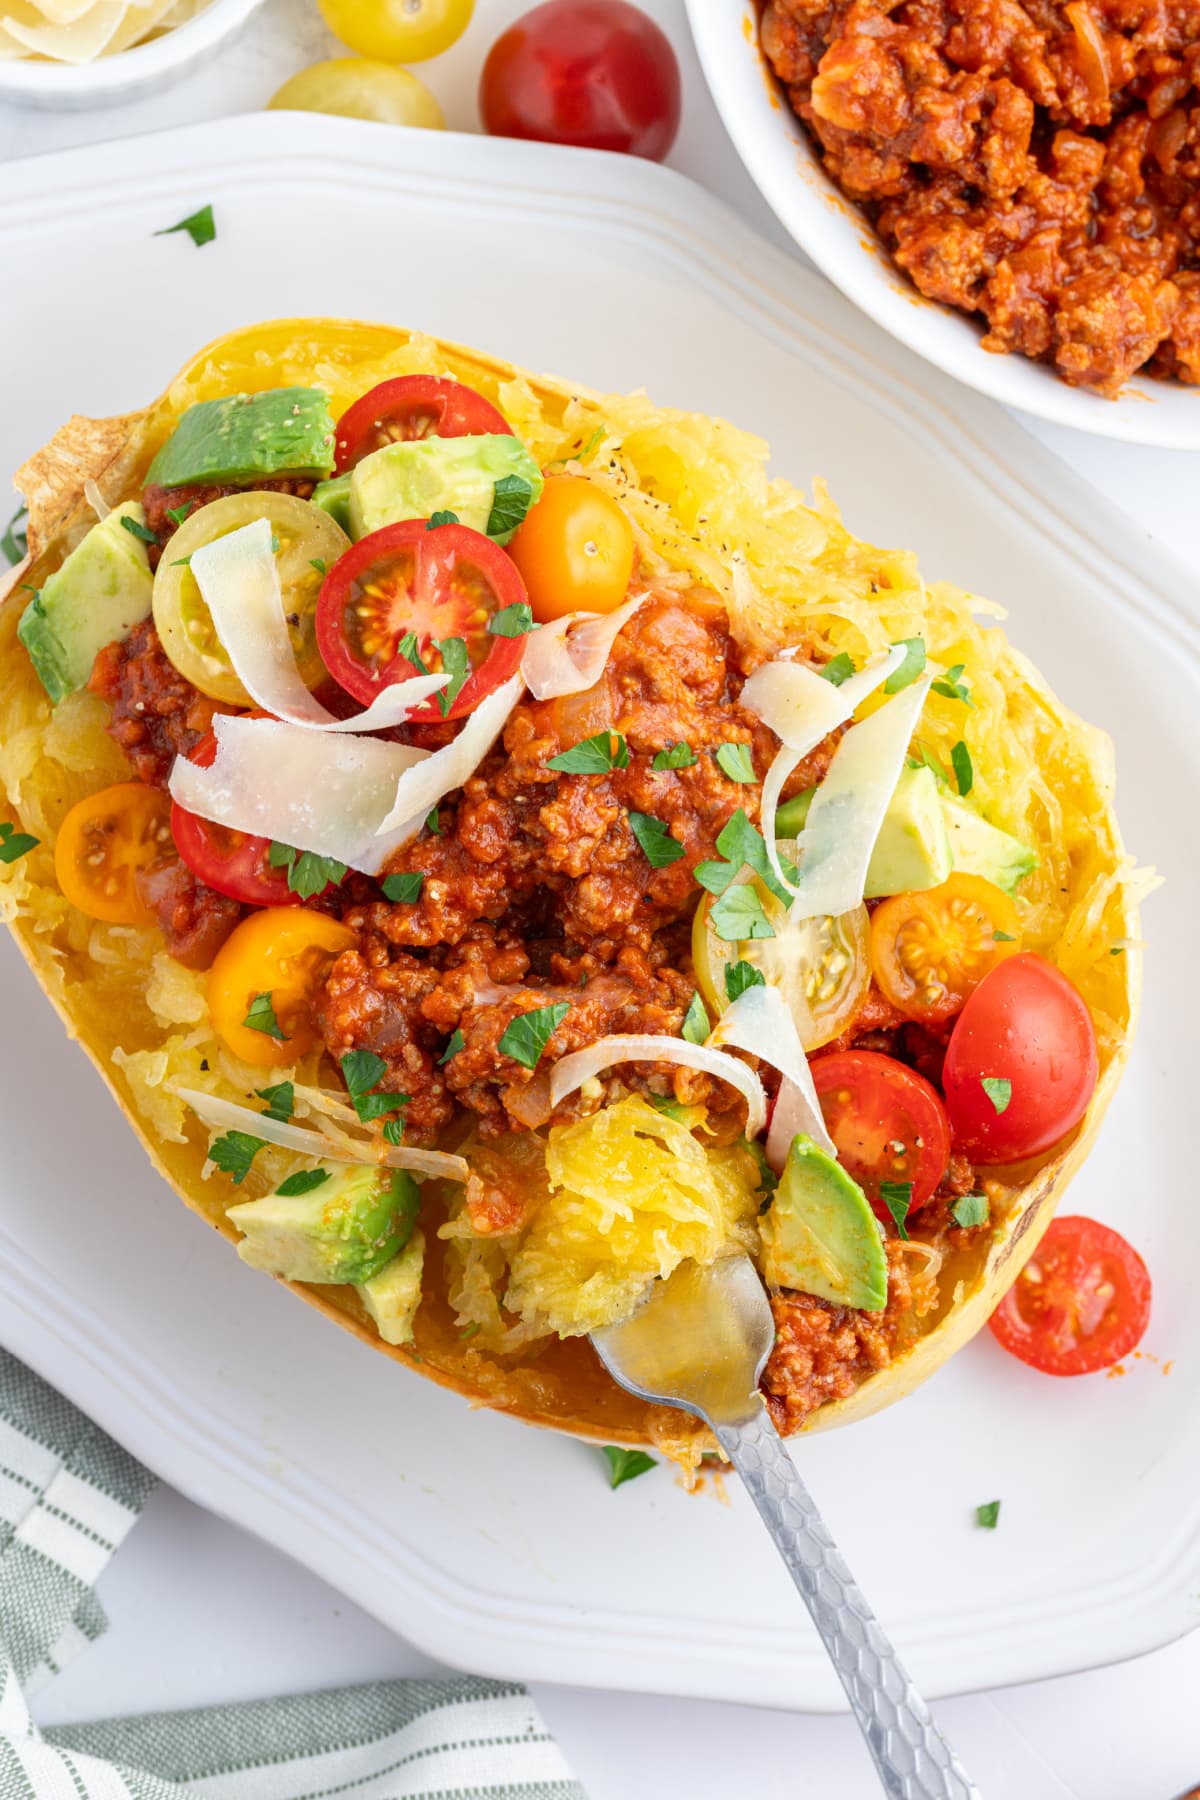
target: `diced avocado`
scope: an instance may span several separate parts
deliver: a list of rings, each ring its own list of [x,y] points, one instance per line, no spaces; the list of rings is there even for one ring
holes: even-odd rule
[[[866,899],[935,888],[947,879],[953,865],[942,796],[934,773],[927,767],[904,767],[882,823],[868,867],[865,886]],[[805,791],[780,807],[776,816],[776,837],[793,839],[804,827],[815,788]]]
[[[334,428],[327,395],[318,388],[292,387],[223,397],[194,404],[184,412],[175,430],[156,455],[147,474],[147,483],[169,488],[189,484],[251,483],[257,479],[284,476],[322,478],[333,468]]]
[[[943,809],[947,823],[953,867],[962,872],[979,875],[1009,893],[1013,893],[1020,881],[1036,867],[1039,859],[1034,851],[1012,835],[989,823],[960,800],[943,797]]]
[[[388,524],[411,518],[427,518],[439,511],[454,511],[460,523],[486,534],[496,498],[496,484],[508,478],[529,486],[528,506],[539,499],[544,481],[536,462],[519,439],[511,435],[491,434],[450,438],[433,437],[392,442],[366,456],[352,471],[350,482],[350,512],[352,535],[357,539]],[[493,534],[500,544],[509,542],[516,523]]]
[[[332,517],[348,537],[353,535],[350,511],[350,474],[344,474],[319,483],[312,494],[312,503]]]
[[[421,1298],[421,1281],[426,1240],[420,1229],[415,1229],[405,1248],[367,1281],[357,1284],[357,1292],[367,1311],[375,1322],[381,1338],[388,1344],[401,1345],[413,1341],[415,1314]]]
[[[126,638],[135,625],[150,615],[153,587],[146,542],[120,522],[124,517],[144,530],[144,514],[140,505],[127,502],[94,525],[26,607],[16,630],[44,687],[55,705],[88,682],[97,652],[109,643]]]
[[[793,1139],[779,1185],[760,1224],[763,1253],[763,1275],[769,1284],[812,1294],[834,1304],[871,1311],[882,1310],[887,1301],[887,1265],[880,1228],[861,1188],[834,1159],[802,1133]]]
[[[305,1192],[288,1195],[277,1193],[230,1207],[228,1217],[245,1234],[238,1246],[239,1254],[249,1265],[285,1279],[313,1283],[366,1283],[405,1246],[412,1234],[420,1203],[419,1187],[408,1172],[364,1165],[346,1165],[325,1173],[326,1180]]]

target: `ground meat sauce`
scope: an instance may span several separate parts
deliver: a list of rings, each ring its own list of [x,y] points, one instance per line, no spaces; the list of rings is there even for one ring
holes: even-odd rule
[[[796,1431],[810,1413],[825,1403],[849,1397],[866,1377],[889,1364],[904,1333],[912,1329],[912,1290],[905,1251],[897,1239],[889,1239],[886,1245],[888,1268],[888,1300],[882,1312],[871,1313],[838,1306],[810,1294],[782,1292],[771,1297],[777,1337],[761,1385],[776,1426],[785,1435]]]
[[[245,491],[242,486],[210,483],[185,485],[169,488],[156,484],[148,484],[143,492],[142,501],[147,528],[155,534],[156,543],[148,547],[150,566],[156,568],[164,547],[179,526],[199,508],[215,500]],[[255,491],[270,491],[291,494],[303,499],[310,499],[316,484],[312,479],[296,477],[273,477],[255,481]]]
[[[1112,398],[1135,371],[1200,383],[1200,94],[1200,6],[1147,0],[906,0],[769,0],[762,18],[762,47],[799,117],[812,132],[831,179],[863,207],[896,261],[927,297],[985,318],[984,348],[1050,361],[1066,380]]]
[[[163,650],[152,620],[147,620],[135,626],[126,640],[108,645],[97,656],[89,683],[92,690],[108,701],[112,709],[108,730],[129,760],[140,780],[164,788],[177,753],[188,756],[211,729],[213,714],[222,709],[177,672]]]

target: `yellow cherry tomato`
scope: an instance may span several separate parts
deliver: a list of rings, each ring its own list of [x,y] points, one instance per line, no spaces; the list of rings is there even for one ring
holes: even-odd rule
[[[362,56],[388,62],[409,63],[422,61],[440,54],[460,38],[471,20],[475,0],[319,0],[319,7],[327,25],[339,39]]]
[[[312,1014],[312,1001],[334,958],[357,942],[354,932],[329,916],[299,906],[257,910],[236,928],[216,956],[209,975],[208,1002],[215,1027],[226,1044],[240,1059],[257,1066],[292,1065],[317,1043],[319,1036]],[[250,1015],[266,1030],[245,1023]]]
[[[945,883],[929,890],[895,896],[884,901],[872,915],[870,955],[876,979],[887,1000],[916,1020],[940,1020],[954,1015],[991,969],[1021,948],[1021,930],[1017,910],[1011,898],[983,877],[954,872]]]
[[[268,109],[311,111],[392,124],[439,130],[446,127],[440,104],[424,85],[409,71],[381,61],[346,57],[317,62],[286,81],[268,103]]]
[[[112,923],[147,926],[156,922],[156,915],[139,899],[136,874],[175,853],[169,825],[170,799],[165,792],[135,780],[110,786],[78,802],[65,817],[55,843],[55,869],[59,887],[68,901],[92,918]]]
[[[575,611],[613,612],[627,597],[635,559],[633,527],[621,506],[586,477],[557,474],[546,479],[541,496],[513,537],[508,549],[524,580],[535,619],[544,623]]]

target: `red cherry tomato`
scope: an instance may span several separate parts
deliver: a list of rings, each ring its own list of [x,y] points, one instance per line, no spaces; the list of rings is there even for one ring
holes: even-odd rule
[[[1068,1216],[1053,1220],[1042,1240],[989,1321],[1000,1345],[1024,1362],[1050,1375],[1065,1376],[1088,1374],[1110,1367],[1137,1347],[1147,1327],[1151,1305],[1151,1279],[1142,1258],[1119,1233],[1085,1216]]]
[[[518,670],[526,640],[490,634],[490,619],[510,605],[526,602],[526,590],[518,570],[504,550],[483,535],[458,523],[428,528],[426,520],[399,521],[359,540],[330,570],[322,586],[316,617],[317,642],[329,671],[346,690],[366,705],[387,685],[421,672],[434,673],[451,664],[438,646],[456,638],[465,644],[470,673],[444,715],[437,696],[408,715],[415,722],[435,722],[464,715]],[[418,664],[400,653],[400,643],[411,634]]]
[[[353,468],[363,457],[393,441],[418,439],[433,436],[450,437],[493,434],[512,435],[511,428],[501,413],[482,396],[456,381],[425,375],[409,375],[380,383],[348,408],[337,424],[335,435],[335,470],[339,475]]]
[[[172,800],[169,826],[181,859],[201,882],[227,897],[256,906],[281,906],[298,903],[300,896],[289,889],[287,868],[272,868],[268,862],[271,840],[231,829],[199,817]],[[218,749],[215,735],[209,733],[191,753],[189,759],[203,768],[211,765]]]
[[[863,1190],[882,1220],[893,1216],[880,1197],[881,1182],[913,1183],[908,1211],[914,1212],[931,1200],[947,1167],[950,1150],[950,1127],[941,1100],[932,1085],[914,1070],[881,1053],[854,1050],[817,1057],[810,1065],[822,1112],[842,1165]]]
[[[627,153],[662,161],[673,144],[680,123],[680,75],[674,51],[660,27],[627,0],[548,0],[523,16],[496,40],[484,65],[480,89],[480,111],[488,133]]]
[[[950,1038],[943,1070],[943,1085],[956,1145],[976,1160],[999,1163],[1016,1161],[1049,1149],[1078,1124],[1091,1100],[1098,1078],[1098,1055],[1095,1031],[1085,1003],[1075,987],[1053,966],[1034,953],[1020,953],[994,967],[968,999]]]

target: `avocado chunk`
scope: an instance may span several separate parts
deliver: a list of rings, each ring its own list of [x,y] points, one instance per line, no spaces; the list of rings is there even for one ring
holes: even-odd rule
[[[333,1171],[320,1170],[326,1179],[302,1194],[275,1193],[228,1208],[228,1217],[244,1234],[237,1251],[247,1264],[288,1280],[315,1283],[366,1283],[402,1250],[411,1237],[419,1208],[420,1188],[409,1173],[371,1165],[345,1165]]]
[[[954,869],[981,876],[1011,895],[1019,884],[1038,864],[1037,853],[1012,835],[989,823],[962,801],[943,796],[942,804],[947,826]]]
[[[943,800],[934,773],[925,765],[918,768],[904,767],[884,817],[867,870],[864,898],[873,898],[926,890],[943,884],[953,868]],[[793,798],[777,810],[776,831],[777,838],[795,838],[803,828],[816,787]]]
[[[492,434],[451,438],[432,437],[392,442],[363,458],[350,475],[351,535],[357,539],[391,523],[413,518],[428,518],[438,511],[454,511],[460,523],[488,534],[499,482],[509,482],[505,493],[524,500],[524,486],[529,489],[525,510],[539,499],[544,482],[538,465],[523,444],[512,435]],[[508,543],[519,519],[490,533],[499,544]]]
[[[357,1284],[356,1290],[384,1342],[395,1345],[413,1342],[415,1314],[421,1298],[421,1281],[425,1248],[425,1237],[419,1228],[414,1230],[406,1246],[367,1281]]]
[[[50,699],[55,705],[88,682],[97,653],[107,644],[127,638],[134,626],[150,615],[153,587],[146,543],[120,522],[125,517],[144,530],[144,512],[136,502],[119,506],[93,526],[26,607],[16,630]]]
[[[350,512],[350,475],[346,474],[318,483],[312,495],[312,504],[324,511],[338,524],[348,537],[353,536]]]
[[[763,1254],[762,1272],[768,1284],[811,1294],[835,1304],[870,1311],[881,1311],[887,1301],[887,1267],[880,1227],[863,1192],[838,1163],[802,1133],[793,1139],[779,1185],[760,1225]]]
[[[285,476],[321,479],[333,468],[334,428],[327,395],[317,388],[293,387],[223,397],[194,404],[184,412],[175,430],[156,455],[147,474],[147,483],[169,488],[193,484],[252,484],[255,480]]]

